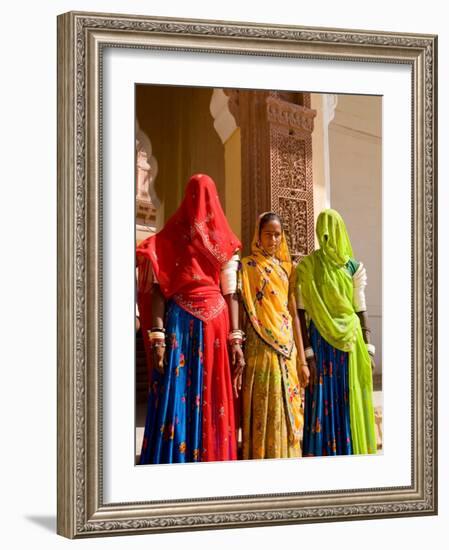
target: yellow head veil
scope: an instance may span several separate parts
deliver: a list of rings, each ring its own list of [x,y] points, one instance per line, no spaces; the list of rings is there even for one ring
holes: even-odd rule
[[[256,222],[255,229],[251,245],[251,252],[254,256],[260,254],[266,257],[269,256],[267,252],[265,252],[260,243],[260,233],[261,227],[260,227],[262,219],[267,215],[272,215],[274,219],[280,220],[279,216],[275,212],[267,211],[260,214]],[[290,274],[291,268],[291,258],[285,234],[284,230],[282,228],[282,233],[280,245],[276,251],[275,256],[280,262],[285,263],[285,267],[289,270],[288,274]]]
[[[240,274],[240,288],[244,305],[250,321],[254,329],[263,340],[274,349],[286,357],[290,357],[294,341],[293,339],[292,320],[288,309],[289,291],[289,279],[292,269],[292,265],[285,235],[283,230],[280,244],[274,256],[269,255],[261,246],[259,242],[259,236],[260,224],[265,213],[258,217],[251,247],[252,254],[242,259],[242,268]]]

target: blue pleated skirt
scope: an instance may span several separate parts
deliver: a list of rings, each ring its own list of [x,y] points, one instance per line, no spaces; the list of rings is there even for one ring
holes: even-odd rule
[[[350,421],[348,374],[348,353],[336,349],[323,339],[312,321],[309,330],[311,344],[315,354],[317,366],[317,384],[310,384],[305,391],[303,446],[303,456],[347,455],[352,454]]]
[[[166,363],[163,375],[154,369],[150,386],[144,435],[139,464],[152,464],[191,462],[200,460],[202,444],[202,413],[203,359],[203,322],[179,307],[175,302],[169,301],[166,316]]]

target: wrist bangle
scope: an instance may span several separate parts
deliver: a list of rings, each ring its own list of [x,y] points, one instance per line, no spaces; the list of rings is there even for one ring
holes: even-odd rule
[[[306,359],[313,358],[315,355],[312,347],[311,346],[307,346],[304,351]]]
[[[165,334],[165,328],[163,327],[153,327],[152,329],[151,327],[151,332],[164,332]]]
[[[235,329],[231,331],[230,331],[228,335],[228,341],[231,341],[237,339],[243,340],[245,335],[243,331],[240,329]]]
[[[370,355],[374,357],[375,355],[375,346],[373,344],[369,343],[370,344],[366,344],[367,350]]]
[[[150,330],[152,331],[148,331],[148,334],[149,338],[151,341],[156,340],[165,340],[165,333],[162,331],[156,331]]]

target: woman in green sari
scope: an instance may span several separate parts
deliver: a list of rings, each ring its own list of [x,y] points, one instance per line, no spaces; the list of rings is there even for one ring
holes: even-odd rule
[[[375,425],[372,398],[372,374],[374,347],[370,342],[364,294],[366,283],[366,273],[363,264],[354,259],[351,244],[343,219],[335,210],[328,209],[319,214],[316,230],[320,248],[302,260],[297,267],[297,289],[296,298],[306,356],[310,372],[310,383],[305,393],[304,416],[303,456],[313,456],[376,453]]]

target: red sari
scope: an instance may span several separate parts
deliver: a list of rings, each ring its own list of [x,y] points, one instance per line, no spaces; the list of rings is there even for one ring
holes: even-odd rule
[[[138,301],[142,327],[145,335],[147,329],[151,328],[151,272],[155,275],[166,300],[173,300],[182,308],[203,322],[204,348],[204,365],[202,399],[202,461],[232,460],[237,458],[236,433],[229,357],[227,343],[229,328],[228,308],[220,290],[219,279],[221,268],[242,245],[230,228],[222,209],[214,182],[208,175],[198,174],[191,177],[188,183],[183,201],[178,209],[160,232],[142,242],[136,249],[139,270],[138,289]]]

